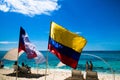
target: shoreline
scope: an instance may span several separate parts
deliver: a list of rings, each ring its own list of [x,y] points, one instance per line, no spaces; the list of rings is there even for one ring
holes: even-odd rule
[[[45,75],[46,73],[46,69],[37,69],[39,70],[35,69],[32,68],[31,71],[32,72],[31,76],[24,77],[26,76],[22,77],[18,77],[18,80],[45,80],[46,77],[46,80],[63,80],[71,76],[71,70],[57,69],[47,69],[47,75]],[[9,69],[3,68],[4,69],[0,69],[0,80],[15,80],[16,78],[16,76],[10,75],[13,73],[13,69]],[[114,74],[102,73],[98,72],[98,79],[101,80],[120,80],[120,74]],[[83,76],[85,80],[85,76],[86,72],[85,71],[81,71],[84,76]]]
[[[105,72],[104,71],[103,72],[98,70],[98,69],[97,72],[99,72],[99,73],[113,74],[114,73],[114,74],[120,74],[119,72],[115,72],[113,70],[108,72],[107,71]],[[54,70],[54,69],[59,69],[59,70],[68,70],[69,71],[69,70],[72,70],[72,68],[59,68],[59,67],[57,68],[57,67],[56,68],[50,68],[49,66],[48,69],[53,69]],[[5,69],[13,69],[13,66],[4,66]],[[37,68],[37,67],[31,67],[31,69],[46,69],[46,68],[43,68],[42,67],[41,68],[39,67]],[[81,71],[84,71],[84,70],[81,70]],[[77,70],[79,70],[78,68]],[[96,70],[95,70],[96,71]],[[112,72],[113,72],[113,73]]]

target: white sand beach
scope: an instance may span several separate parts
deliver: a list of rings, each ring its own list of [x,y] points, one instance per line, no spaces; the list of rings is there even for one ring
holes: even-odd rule
[[[71,71],[70,70],[56,69],[47,69],[47,70],[47,74],[45,77],[45,72],[46,70],[44,69],[37,69],[39,70],[35,69],[30,70],[33,72],[29,75],[25,76],[26,75],[22,76],[18,76],[17,80],[46,80],[44,79],[49,80],[63,80],[71,76]],[[13,69],[0,69],[0,80],[16,80],[15,74],[13,74]],[[101,73],[98,73],[98,76],[99,80],[115,80],[120,80],[120,74],[114,74],[115,75],[115,79],[114,78],[113,74]],[[83,71],[82,72],[84,75],[84,79],[85,77],[85,72]]]

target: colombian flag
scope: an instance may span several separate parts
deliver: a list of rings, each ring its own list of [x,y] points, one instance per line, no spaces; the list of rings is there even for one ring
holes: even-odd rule
[[[76,34],[71,32],[59,25],[53,22],[51,24],[50,34],[49,36],[48,49],[49,49],[51,53],[55,54],[60,60],[60,61],[69,66],[75,69],[76,67],[77,69],[77,63],[78,65],[79,58],[81,54],[82,50],[86,43],[86,40],[82,37]]]

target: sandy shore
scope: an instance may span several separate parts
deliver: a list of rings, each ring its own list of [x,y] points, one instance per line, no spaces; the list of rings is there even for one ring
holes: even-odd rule
[[[30,75],[25,76],[23,73],[23,75],[18,77],[17,80],[46,80],[44,79],[49,80],[63,80],[71,76],[71,71],[69,70],[53,69],[49,69],[48,68],[47,73],[46,77],[45,74],[46,70],[42,69],[36,70],[38,69],[32,69],[32,74]],[[13,69],[0,69],[0,80],[16,80],[16,79],[15,75],[17,74],[13,74]],[[120,80],[120,74],[116,74],[112,75],[114,74],[99,73],[98,72],[98,76],[99,80],[116,80]],[[85,77],[85,72],[83,71],[82,72],[84,75],[84,79]],[[115,76],[115,79],[114,78]]]

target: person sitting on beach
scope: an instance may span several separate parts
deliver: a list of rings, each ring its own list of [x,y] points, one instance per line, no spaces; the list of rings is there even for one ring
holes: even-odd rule
[[[31,73],[31,66],[30,68],[27,64],[25,65],[28,70],[28,73]]]
[[[24,64],[24,62],[22,62],[21,72],[27,73],[31,73],[31,71],[30,67]]]
[[[0,68],[3,68],[4,66],[3,62],[0,60]]]
[[[21,71],[20,70],[20,66],[19,66],[17,61],[15,61],[13,65],[14,71],[13,73]]]
[[[93,69],[93,65],[91,60],[90,63],[89,68],[91,72]]]
[[[25,65],[22,61],[22,67],[25,67]]]

